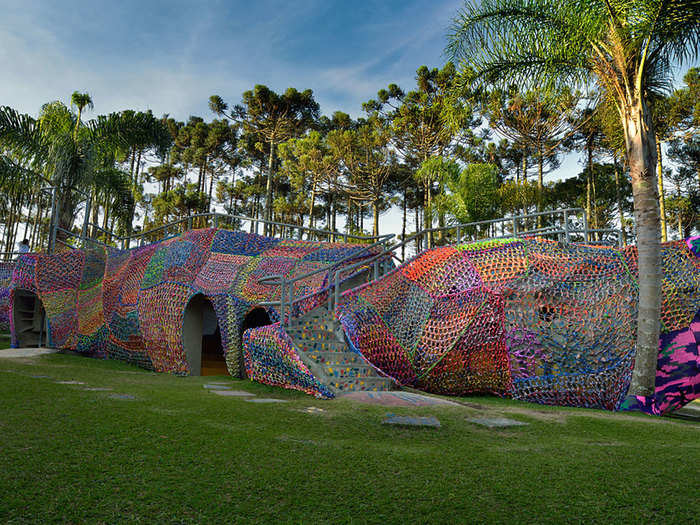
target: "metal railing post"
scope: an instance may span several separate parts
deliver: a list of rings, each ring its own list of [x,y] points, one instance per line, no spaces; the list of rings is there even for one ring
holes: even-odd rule
[[[334,285],[334,301],[333,308],[337,307],[339,300],[339,279],[338,277],[339,273],[337,270],[335,274]]]
[[[457,227],[457,234],[456,232],[457,238],[456,240],[458,245],[459,244],[461,243],[461,227],[459,224]]]
[[[373,264],[373,280],[377,280],[379,276],[379,273],[378,262],[376,259]]]
[[[218,214],[214,216],[214,228],[218,229],[219,225],[219,216]]]
[[[570,232],[569,228],[568,211],[566,210],[565,209],[563,213],[564,217],[564,223],[565,241],[568,245],[570,242]]]
[[[587,214],[584,210],[583,216],[584,228],[584,242],[588,243],[589,241],[589,236],[588,219]]]
[[[516,237],[517,237],[518,230],[517,227],[517,218],[514,217],[512,220],[513,228],[513,236]]]

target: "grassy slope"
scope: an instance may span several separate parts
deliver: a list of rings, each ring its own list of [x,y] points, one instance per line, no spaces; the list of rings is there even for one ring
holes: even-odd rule
[[[611,414],[592,410],[543,407],[494,398],[464,398],[469,407],[391,409],[342,401],[323,402],[301,394],[236,380],[233,387],[289,400],[286,404],[262,405],[214,395],[201,387],[209,378],[185,378],[149,373],[118,362],[93,360],[71,355],[53,355],[31,360],[0,360],[0,522],[44,521],[243,522],[366,523],[557,522],[691,522],[697,519],[696,485],[700,455],[700,425],[636,415]],[[386,413],[436,415],[442,423],[442,429],[404,429],[380,424]],[[531,424],[512,430],[490,431],[467,422],[468,416],[504,414]],[[90,386],[109,386],[138,398],[131,401],[109,399],[108,393],[83,391],[80,386],[55,384],[51,379],[31,378],[32,374],[46,374],[58,380],[82,380]],[[300,410],[311,405],[326,410],[321,414],[307,414]]]

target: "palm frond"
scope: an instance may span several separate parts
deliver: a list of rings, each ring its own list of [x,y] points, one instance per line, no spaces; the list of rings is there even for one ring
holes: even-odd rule
[[[483,0],[480,4],[473,0],[460,12],[452,27],[446,52],[452,58],[474,69],[479,82],[504,86],[513,83],[534,87],[556,88],[567,83],[581,86],[587,84],[590,67],[587,57],[592,53],[591,43],[595,35],[600,33],[605,21],[603,9],[589,2],[542,0]]]

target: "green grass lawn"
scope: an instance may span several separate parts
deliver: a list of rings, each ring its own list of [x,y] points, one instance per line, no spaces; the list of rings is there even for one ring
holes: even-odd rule
[[[290,401],[279,405],[252,404],[237,398],[216,396],[201,386],[218,378],[182,377],[151,373],[120,363],[59,354],[24,360],[0,359],[0,522],[84,522],[371,523],[562,522],[692,523],[698,520],[697,484],[700,460],[700,425],[689,422],[581,409],[552,408],[487,397],[459,399],[468,405],[458,407],[390,408],[339,401],[319,401],[303,394],[232,379],[233,387]],[[437,416],[443,428],[397,428],[380,424],[387,413]],[[530,425],[506,430],[489,430],[467,422],[468,418],[486,414],[512,417]],[[112,387],[114,392],[135,395],[135,400],[109,399],[109,392],[83,391],[84,386],[55,384],[54,380],[78,380],[91,387]],[[322,413],[304,413],[307,407],[322,407]],[[54,379],[31,377],[45,374]]]
[[[0,330],[0,350],[9,348],[10,346],[10,334],[6,332],[1,332]]]

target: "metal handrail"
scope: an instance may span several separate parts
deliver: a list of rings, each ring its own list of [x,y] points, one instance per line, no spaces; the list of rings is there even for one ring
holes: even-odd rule
[[[582,234],[586,243],[601,242],[590,240],[590,233],[616,233],[618,237],[618,245],[621,241],[621,232],[616,229],[589,229],[584,209],[578,208],[567,209],[521,215],[505,218],[446,226],[418,231],[398,243],[386,248],[380,253],[351,265],[339,268],[340,263],[335,264],[335,270],[327,285],[321,289],[299,298],[293,298],[293,283],[319,272],[332,270],[332,268],[319,270],[298,277],[290,281],[286,281],[285,277],[279,274],[265,277],[260,281],[277,280],[276,284],[281,284],[280,300],[260,303],[264,306],[278,306],[280,310],[280,317],[282,324],[286,325],[293,316],[293,308],[294,304],[323,293],[328,292],[327,306],[329,310],[339,303],[340,295],[340,287],[342,283],[360,274],[364,270],[347,275],[341,281],[340,276],[342,272],[347,272],[360,267],[371,265],[374,281],[383,273],[384,268],[379,262],[389,256],[402,262],[406,262],[394,253],[399,249],[433,232],[440,231],[457,230],[457,243],[462,241],[461,230],[494,223],[512,223],[514,232],[507,235],[486,237],[489,239],[514,238],[527,236],[561,235],[567,243],[571,242],[572,235]],[[564,220],[563,228],[547,227],[518,231],[517,226],[518,220],[535,218],[539,216],[557,216],[562,215]],[[569,222],[570,216],[583,212],[583,228],[571,228]],[[288,302],[290,312],[289,321],[284,312]],[[332,287],[333,295],[329,292]]]
[[[220,219],[231,220],[239,220],[243,222],[251,222],[254,226],[254,233],[258,233],[260,224],[278,227],[282,229],[297,231],[302,233],[326,235],[330,238],[341,238],[347,243],[349,239],[364,240],[362,241],[377,240],[387,236],[366,236],[307,227],[302,225],[298,225],[273,221],[261,218],[256,218],[240,215],[224,214],[215,212],[190,215],[164,225],[128,236],[123,237],[107,231],[97,225],[91,223],[87,224],[97,229],[110,236],[110,238],[122,242],[122,249],[127,249],[132,240],[150,236],[158,232],[163,231],[186,222],[190,230],[195,219],[202,218],[214,218],[214,227],[218,229]]]
[[[327,290],[330,292],[331,272],[335,269],[336,282],[338,273],[341,270],[340,266],[349,261],[356,259],[363,253],[383,244],[395,237],[392,233],[378,236],[378,240],[370,245],[363,246],[358,250],[334,263],[329,267],[320,268],[288,280],[284,274],[276,274],[262,277],[257,282],[275,285],[280,284],[280,300],[263,302],[260,306],[277,306],[280,310],[279,314],[282,324],[286,325],[288,321],[286,314],[287,307],[289,310],[289,317],[292,318],[294,314],[294,304],[302,301],[324,292]],[[328,273],[329,277],[328,282],[329,284],[323,288],[299,298],[293,298],[294,284],[300,281],[305,280],[319,273]],[[381,253],[386,255],[387,249],[385,248]],[[288,294],[288,298],[284,297]]]

